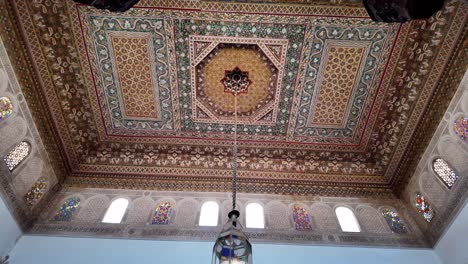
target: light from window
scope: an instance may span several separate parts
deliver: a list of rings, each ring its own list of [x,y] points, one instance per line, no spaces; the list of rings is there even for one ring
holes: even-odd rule
[[[343,232],[361,232],[360,227],[354,214],[349,208],[345,207],[338,207],[335,211],[340,225]]]
[[[112,203],[109,207],[102,221],[104,223],[121,223],[123,216],[124,216],[129,203],[127,199],[121,198],[112,202]]]
[[[29,143],[25,141],[24,141],[20,143],[12,150],[5,156],[3,158],[9,170],[12,171],[29,155],[31,147]]]
[[[458,176],[454,169],[444,160],[440,158],[438,158],[433,161],[433,169],[434,171],[437,175],[445,184],[449,189],[454,185],[458,178]]]
[[[249,228],[265,228],[264,213],[263,207],[260,204],[256,203],[251,203],[246,206],[246,227]]]
[[[218,221],[219,207],[217,203],[212,201],[208,201],[203,204],[201,208],[199,223],[200,226],[216,226],[218,225]]]

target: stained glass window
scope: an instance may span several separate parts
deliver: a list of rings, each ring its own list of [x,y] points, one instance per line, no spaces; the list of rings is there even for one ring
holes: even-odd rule
[[[394,233],[403,234],[408,233],[408,231],[403,221],[395,211],[387,208],[382,210],[382,214],[390,228],[393,234]]]
[[[217,226],[218,224],[219,210],[219,206],[216,202],[212,201],[208,201],[203,204],[201,208],[199,223],[200,226]]]
[[[168,225],[170,222],[173,214],[174,208],[173,210],[173,205],[171,202],[163,201],[156,208],[154,216],[152,220],[152,224],[163,225]]]
[[[46,179],[41,177],[32,187],[29,192],[25,195],[25,200],[30,206],[34,205],[41,199],[45,192],[47,187],[47,181]]]
[[[451,188],[457,180],[458,176],[454,169],[444,160],[440,158],[438,158],[433,161],[433,168],[435,172],[442,180],[445,183],[448,188]]]
[[[69,197],[65,202],[59,209],[57,213],[54,218],[55,221],[70,221],[74,212],[75,212],[80,204],[80,199],[77,197]]]
[[[306,230],[310,230],[312,229],[311,224],[311,220],[309,214],[306,209],[298,205],[294,205],[292,209],[293,214],[294,228],[299,231]]]
[[[458,117],[454,122],[454,130],[455,134],[459,136],[463,141],[467,141],[468,137],[468,117]]]
[[[31,147],[29,143],[24,141],[19,144],[12,150],[3,158],[9,170],[12,171],[27,157],[30,152]]]
[[[430,222],[432,219],[434,215],[434,212],[432,207],[427,201],[421,194],[416,194],[415,201],[415,205],[420,215],[428,222]]]
[[[340,225],[343,232],[360,232],[360,227],[358,222],[352,210],[346,207],[337,207],[335,211],[336,214]]]
[[[13,112],[13,105],[11,101],[8,97],[0,97],[0,121],[2,121],[8,118]]]
[[[120,198],[116,200],[112,202],[112,203],[109,207],[102,221],[104,223],[115,223],[113,224],[121,223],[127,209],[129,202],[126,198]]]

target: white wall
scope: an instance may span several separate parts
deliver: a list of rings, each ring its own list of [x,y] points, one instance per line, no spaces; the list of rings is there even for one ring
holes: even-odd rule
[[[450,227],[447,231],[442,237],[437,244],[435,248],[435,251],[441,259],[443,264],[468,264],[468,204],[466,202],[464,207]]]
[[[14,246],[17,240],[21,235],[21,231],[17,225],[15,221],[11,215],[2,199],[0,197],[0,257],[7,255]]]

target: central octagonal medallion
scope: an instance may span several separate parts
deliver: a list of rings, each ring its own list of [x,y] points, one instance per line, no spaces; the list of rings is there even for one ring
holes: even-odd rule
[[[191,36],[190,40],[191,48],[191,62],[194,69],[192,75],[192,117],[195,122],[230,124],[234,123],[235,109],[234,100],[237,96],[237,107],[238,123],[252,125],[268,125],[276,123],[276,118],[281,87],[284,63],[284,57],[286,52],[287,40],[215,37],[199,36]]]
[[[248,89],[248,88],[252,83],[253,82],[249,79],[248,72],[240,71],[242,70],[238,68],[240,67],[236,67],[231,71],[225,71],[225,76],[221,81],[224,86],[225,93],[226,92],[231,93],[235,96],[236,96],[242,93],[247,93]]]

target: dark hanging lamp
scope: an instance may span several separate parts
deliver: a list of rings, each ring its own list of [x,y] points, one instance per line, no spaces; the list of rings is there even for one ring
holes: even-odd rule
[[[252,247],[247,237],[243,231],[239,219],[240,213],[236,209],[237,167],[237,95],[241,93],[238,91],[231,91],[234,96],[235,107],[234,142],[232,168],[232,210],[228,215],[229,219],[220,232],[213,248],[212,264],[252,264]]]

